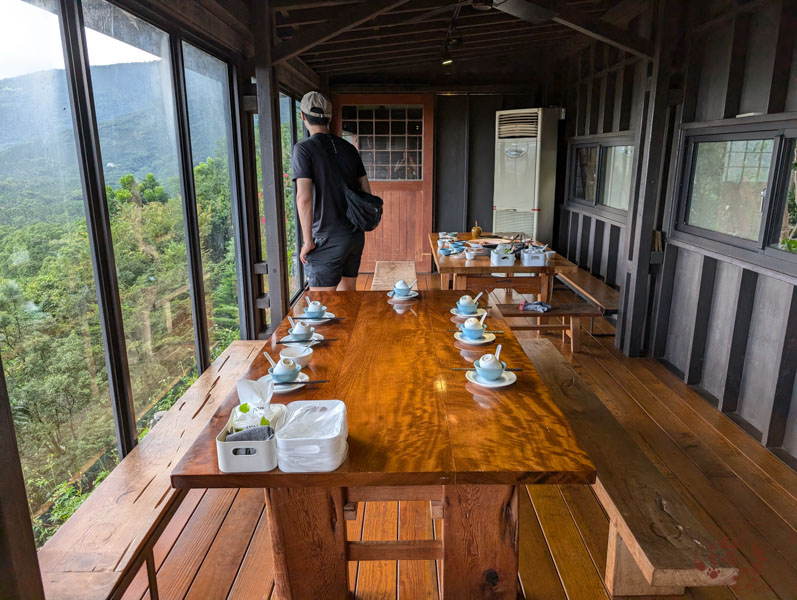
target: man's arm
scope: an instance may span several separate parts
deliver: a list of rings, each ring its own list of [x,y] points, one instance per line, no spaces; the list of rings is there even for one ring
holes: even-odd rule
[[[370,194],[371,190],[369,182],[367,176],[363,176],[358,179],[358,182],[360,186],[361,191]]]
[[[300,253],[300,258],[303,264],[307,262],[306,255],[316,247],[312,235],[313,213],[313,184],[312,179],[306,178],[296,178],[296,194],[297,208],[302,235],[303,243]]]

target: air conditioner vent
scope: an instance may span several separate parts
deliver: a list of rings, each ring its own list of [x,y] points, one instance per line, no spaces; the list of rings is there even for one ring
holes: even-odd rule
[[[536,110],[534,111],[515,111],[499,114],[498,119],[498,139],[531,138],[536,138],[538,131],[538,114]]]

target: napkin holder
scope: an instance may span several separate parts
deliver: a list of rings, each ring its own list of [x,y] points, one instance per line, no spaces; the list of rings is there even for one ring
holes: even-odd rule
[[[262,441],[226,441],[227,435],[233,433],[234,429],[231,415],[226,425],[216,438],[217,455],[219,468],[222,472],[230,473],[251,472],[261,472],[270,471],[276,468],[278,463],[278,456],[276,435],[272,435],[270,439]]]

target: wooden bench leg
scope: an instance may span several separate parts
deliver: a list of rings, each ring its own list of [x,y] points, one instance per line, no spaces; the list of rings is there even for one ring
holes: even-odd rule
[[[443,290],[448,290],[449,288],[449,284],[451,279],[451,275],[449,274],[442,274],[441,272],[440,277],[440,289]]]
[[[266,506],[273,551],[275,588],[276,596],[284,600],[301,600],[309,598],[348,598],[348,575],[345,534],[346,527],[344,519],[344,496],[342,488],[273,488],[265,490]]]
[[[570,317],[570,330],[571,352],[580,352],[581,346],[581,327],[582,329],[581,319],[577,317]]]
[[[146,559],[146,566],[149,588],[149,598],[152,600],[159,600],[159,597],[157,581],[157,571],[155,565],[154,557],[152,549],[150,549],[147,554]]]
[[[488,485],[460,485],[456,486],[445,486],[445,512],[443,520],[443,563],[441,572],[443,600],[455,600],[475,598],[504,598],[514,600],[518,593],[518,488],[514,486]]]
[[[684,587],[672,586],[654,586],[648,583],[632,555],[623,540],[613,522],[610,523],[605,581],[606,587],[612,596],[668,595],[680,595],[684,593]]]
[[[453,289],[458,290],[467,290],[467,275],[459,274],[455,273],[453,276]]]

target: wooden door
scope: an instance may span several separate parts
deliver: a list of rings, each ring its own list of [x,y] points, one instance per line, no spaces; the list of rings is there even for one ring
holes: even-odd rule
[[[432,227],[434,108],[433,94],[333,94],[333,131],[358,147],[368,174],[373,193],[384,200],[383,220],[375,230],[366,234],[366,242],[360,272],[373,272],[376,260],[413,260],[417,272],[431,272],[431,252],[427,237]]]

